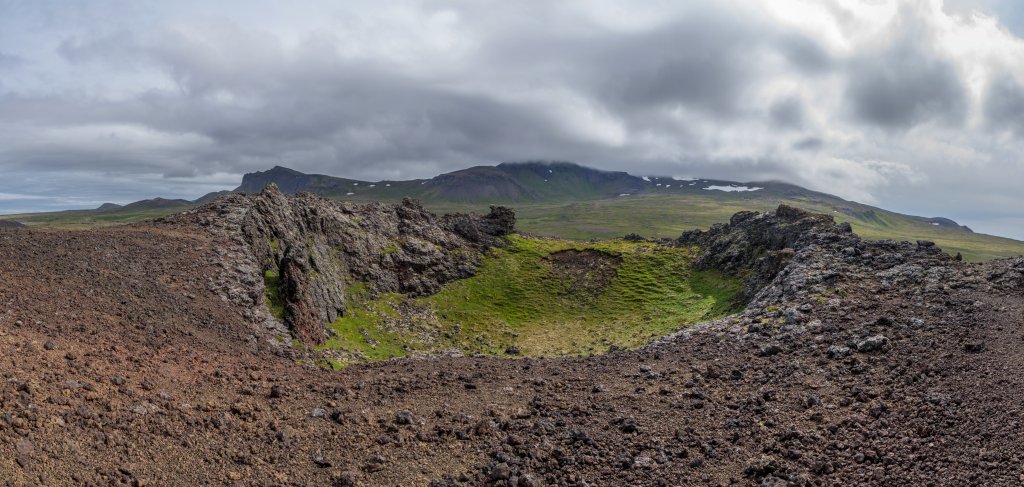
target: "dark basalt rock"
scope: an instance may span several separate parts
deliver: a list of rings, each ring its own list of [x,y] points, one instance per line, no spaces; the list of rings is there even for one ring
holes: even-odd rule
[[[513,210],[507,207],[491,205],[489,214],[482,218],[475,215],[459,214],[448,214],[443,217],[443,225],[473,243],[494,246],[502,245],[499,237],[505,236],[513,232],[516,218]]]
[[[238,277],[224,276],[222,288],[229,299],[241,295],[250,296],[253,308],[263,308],[263,274],[269,272],[280,276],[279,292],[285,307],[284,320],[294,335],[307,344],[321,344],[326,337],[325,324],[336,320],[346,309],[345,286],[357,282],[365,283],[371,293],[397,292],[420,296],[436,293],[445,283],[472,276],[487,247],[504,245],[503,238],[514,230],[515,214],[510,208],[493,206],[488,215],[465,214],[433,215],[416,200],[406,199],[399,204],[372,203],[363,205],[326,199],[309,193],[287,196],[272,184],[257,194],[228,196],[165,221],[193,221],[233,238],[249,263],[238,266],[239,256],[231,260],[238,275],[259,272],[259,276]],[[239,280],[246,289],[237,289]]]
[[[990,262],[985,264],[988,279],[996,288],[1009,291],[1024,289],[1024,257],[1018,257],[1019,258],[1001,260]]]
[[[716,224],[707,231],[696,230],[684,232],[677,240],[678,245],[698,245],[702,250],[695,263],[699,269],[717,269],[732,275],[746,276],[746,285],[738,300],[749,301],[771,282],[787,265],[798,251],[826,244],[843,248],[858,248],[860,241],[848,224],[836,224],[831,216],[813,213],[781,204],[775,211],[764,213],[745,211],[736,213],[727,224]]]

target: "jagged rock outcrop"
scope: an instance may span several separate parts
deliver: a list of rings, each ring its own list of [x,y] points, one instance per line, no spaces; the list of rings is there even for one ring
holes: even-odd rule
[[[326,337],[324,324],[334,321],[345,312],[346,286],[358,282],[365,283],[373,293],[395,292],[416,295],[428,295],[437,292],[445,283],[472,276],[485,248],[502,244],[502,237],[512,232],[515,222],[514,211],[503,207],[492,207],[489,215],[453,214],[438,217],[426,210],[418,201],[407,199],[399,204],[372,203],[360,205],[326,199],[309,193],[288,196],[271,185],[256,195],[230,195],[203,207],[169,219],[193,221],[232,237],[240,247],[231,253],[237,274],[262,274],[279,280],[277,291],[284,306],[284,320],[298,339],[310,344],[321,343]],[[263,307],[263,279],[247,279],[253,284],[248,290],[232,292],[233,284],[227,282],[222,285],[229,295],[244,295],[250,298],[254,307]]]
[[[698,268],[718,270],[745,278],[744,290],[737,298],[749,303],[747,314],[770,305],[805,300],[809,294],[826,292],[846,273],[869,274],[885,289],[922,285],[926,291],[940,291],[947,287],[976,286],[978,281],[963,279],[956,264],[960,261],[944,253],[932,242],[864,241],[854,234],[848,223],[837,223],[829,216],[782,205],[768,213],[741,212],[734,215],[729,223],[713,225],[708,231],[687,231],[677,240],[677,244],[699,246],[701,251],[695,263]],[[1005,263],[993,268],[993,279],[1009,287],[1022,274],[1012,266]]]
[[[1024,290],[1024,257],[1019,257],[1014,259],[1008,259],[995,261],[985,264],[987,271],[987,278],[996,288],[1008,291],[1017,291]]]
[[[698,245],[701,250],[695,264],[700,269],[717,269],[732,275],[739,275],[746,278],[745,289],[738,298],[747,302],[768,285],[780,273],[799,251],[822,245],[829,245],[856,248],[860,242],[848,223],[836,224],[831,216],[813,213],[781,204],[775,211],[764,213],[744,211],[734,214],[728,224],[716,224],[706,231],[695,230],[684,232],[676,242],[682,245]]]

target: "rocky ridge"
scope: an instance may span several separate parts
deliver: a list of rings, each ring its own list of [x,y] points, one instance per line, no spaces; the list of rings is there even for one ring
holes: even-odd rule
[[[727,224],[716,224],[707,231],[696,230],[684,232],[676,242],[683,245],[697,245],[702,250],[695,264],[698,268],[715,268],[727,273],[744,277],[746,281],[744,291],[739,298],[747,301],[753,299],[766,288],[795,257],[797,252],[802,252],[800,260],[804,260],[820,251],[825,246],[836,248],[856,247],[861,241],[853,233],[849,224],[835,224],[831,217],[813,213],[783,205],[773,212],[764,214],[747,211],[736,213]]]
[[[446,283],[473,275],[483,253],[488,247],[503,245],[502,237],[514,231],[515,213],[504,207],[493,207],[488,215],[450,214],[439,217],[425,210],[418,201],[407,199],[396,205],[377,203],[359,205],[326,199],[309,193],[287,196],[271,184],[255,195],[229,195],[207,205],[160,221],[180,226],[198,225],[230,238],[236,244],[226,255],[225,266],[236,271],[219,276],[216,288],[228,299],[247,307],[249,316],[256,320],[272,321],[273,317],[263,313],[268,273],[281,281],[276,290],[284,304],[283,321],[296,337],[310,345],[322,343],[326,337],[326,323],[332,322],[345,312],[346,286],[358,282],[365,283],[376,293],[394,292],[420,296],[436,293]]]

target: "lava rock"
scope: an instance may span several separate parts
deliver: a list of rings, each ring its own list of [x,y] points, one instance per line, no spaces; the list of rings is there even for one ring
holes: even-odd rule
[[[415,421],[415,417],[409,410],[404,410],[397,413],[395,421],[397,425],[412,425]]]
[[[833,345],[828,348],[826,352],[829,358],[834,359],[838,359],[843,358],[851,354],[853,352],[848,347],[836,345]]]
[[[964,350],[970,353],[979,353],[983,352],[986,348],[986,344],[980,340],[975,342],[971,342],[964,344]]]
[[[890,345],[889,339],[883,335],[874,335],[876,336],[871,336],[857,342],[856,347],[857,351],[863,353],[871,353],[887,351]]]
[[[772,343],[770,344],[762,345],[758,351],[758,355],[763,356],[773,356],[783,351],[782,347],[778,344]]]

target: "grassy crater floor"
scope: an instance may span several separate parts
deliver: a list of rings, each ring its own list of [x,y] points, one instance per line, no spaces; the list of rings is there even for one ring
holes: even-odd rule
[[[695,252],[694,248],[661,246],[653,243],[614,240],[592,243],[512,236],[507,246],[491,250],[474,277],[452,283],[434,296],[413,299],[396,293],[374,296],[359,282],[349,287],[349,308],[343,317],[330,325],[335,335],[318,348],[333,366],[451,350],[497,356],[559,356],[601,354],[613,347],[633,348],[687,325],[719,317],[734,311],[734,298],[742,284],[715,271],[695,271],[691,265]]]

